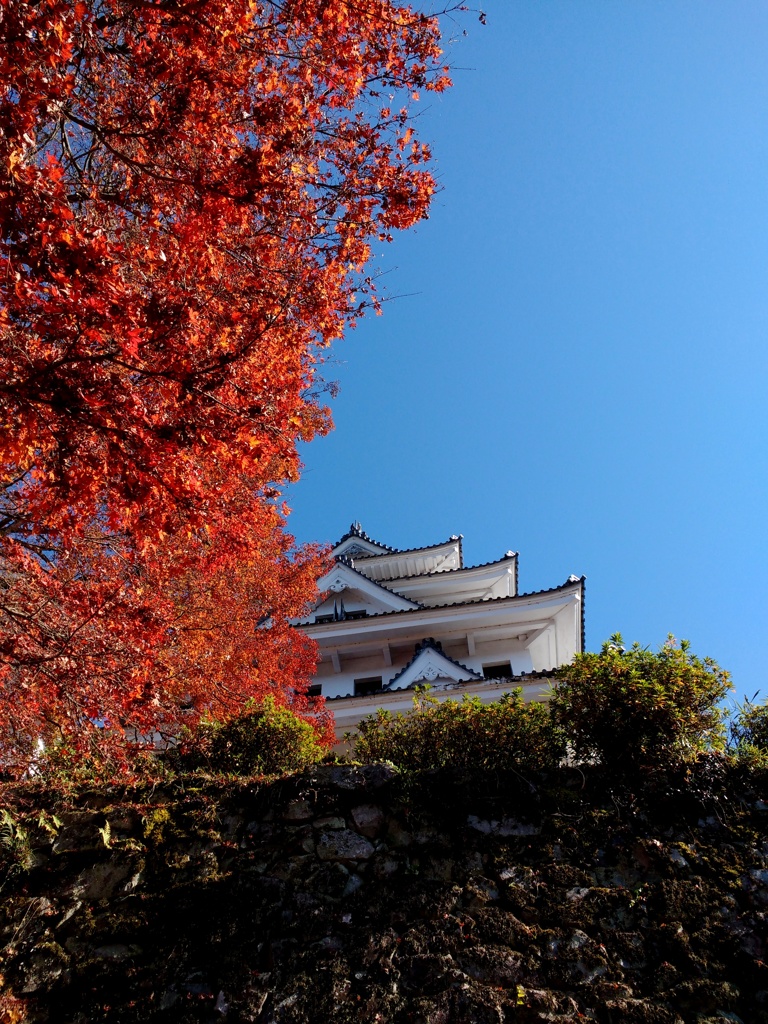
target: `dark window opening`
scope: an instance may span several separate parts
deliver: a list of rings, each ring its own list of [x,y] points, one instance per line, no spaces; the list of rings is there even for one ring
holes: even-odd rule
[[[382,677],[369,677],[354,680],[354,696],[370,695],[382,689]]]
[[[511,662],[507,661],[502,663],[483,665],[483,674],[485,679],[491,679],[508,678],[512,676]]]
[[[356,611],[346,611],[344,617],[348,620],[352,620],[365,618],[368,614],[366,610],[360,610]]]
[[[315,615],[315,623],[326,623],[334,621],[334,614],[325,614],[321,615]]]
[[[307,697],[318,697],[322,695],[322,688],[321,684],[312,684],[307,690]]]

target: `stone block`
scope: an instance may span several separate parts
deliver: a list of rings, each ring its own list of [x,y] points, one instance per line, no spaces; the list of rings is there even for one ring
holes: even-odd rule
[[[317,854],[320,859],[326,861],[340,861],[367,860],[374,854],[374,847],[367,839],[348,829],[322,832],[317,845]]]
[[[339,830],[346,828],[346,821],[344,818],[337,816],[326,817],[320,818],[313,822],[313,827],[319,829]]]
[[[355,827],[360,834],[369,838],[373,838],[377,836],[381,830],[384,820],[384,814],[381,808],[374,804],[362,804],[353,808],[351,812]]]
[[[304,799],[298,799],[289,803],[282,816],[285,821],[290,822],[304,822],[311,819],[314,814],[314,809],[308,800]]]
[[[106,847],[104,835],[100,830],[105,824],[105,818],[102,813],[86,811],[82,812],[73,811],[61,813],[62,826],[53,843],[52,850],[56,854],[102,850]]]

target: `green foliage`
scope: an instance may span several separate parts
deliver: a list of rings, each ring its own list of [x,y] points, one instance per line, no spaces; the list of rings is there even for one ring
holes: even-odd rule
[[[737,713],[731,725],[731,740],[736,744],[746,743],[761,749],[768,751],[768,699],[757,705],[748,699],[742,705],[737,706]]]
[[[170,834],[175,831],[170,813],[166,807],[160,807],[151,811],[144,817],[143,826],[144,839],[149,840],[155,845],[162,845],[166,840],[166,833]]]
[[[425,769],[447,766],[497,769],[522,768],[532,770],[556,767],[564,753],[564,742],[551,721],[547,707],[539,703],[524,704],[520,688],[504,695],[497,703],[483,704],[478,697],[464,697],[461,702],[451,699],[440,701],[419,688],[415,696],[413,713],[393,715],[381,709],[361,722],[354,743],[353,757],[362,761],[387,760],[405,769]]]
[[[0,846],[14,856],[25,856],[29,848],[28,836],[26,831],[6,808],[0,808]]]
[[[739,761],[755,767],[768,767],[768,699],[756,705],[753,701],[746,699],[743,704],[737,706],[737,712],[730,724],[729,735],[729,748]]]
[[[240,775],[275,774],[297,770],[319,761],[325,752],[311,723],[302,718],[288,707],[277,704],[271,695],[258,704],[251,702],[242,715],[224,724],[210,723],[199,726],[188,744],[188,752],[182,758],[182,767],[202,767],[214,772]]]
[[[158,756],[156,750],[137,748],[129,764],[123,759],[114,757],[114,744],[97,729],[93,729],[88,738],[88,745],[78,748],[67,742],[52,743],[36,755],[33,767],[33,775],[48,785],[64,792],[73,792],[81,789],[100,786],[119,779],[126,782],[157,783],[168,780],[170,766]]]
[[[30,863],[31,851],[28,832],[7,808],[0,808],[0,893],[11,876],[21,871],[27,869]]]
[[[672,635],[657,653],[636,644],[626,651],[620,634],[616,634],[602,646],[601,653],[578,654],[572,664],[557,670],[557,684],[551,700],[552,714],[566,736],[577,758],[596,761],[618,771],[647,767],[666,767],[695,759],[701,751],[722,749],[724,742],[723,713],[717,705],[731,687],[729,675],[711,659],[700,659],[691,653],[687,641],[677,642]]]

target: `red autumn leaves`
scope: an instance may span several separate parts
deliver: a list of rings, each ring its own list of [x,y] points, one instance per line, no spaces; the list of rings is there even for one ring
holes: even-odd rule
[[[298,701],[313,669],[313,651],[287,624],[312,595],[320,554],[294,551],[274,489],[299,474],[296,444],[329,428],[318,371],[324,350],[375,296],[364,270],[372,243],[425,217],[434,188],[425,147],[414,137],[404,104],[415,90],[445,88],[436,20],[385,0],[203,1],[180,3],[0,0],[0,224],[0,405],[2,470],[0,632],[0,761],[22,763],[40,736],[78,745],[93,740],[91,721],[113,724],[117,743],[126,726],[174,728],[180,704],[226,717],[268,687]]]

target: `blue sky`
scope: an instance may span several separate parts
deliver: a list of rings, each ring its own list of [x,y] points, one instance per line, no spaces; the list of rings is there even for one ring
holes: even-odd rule
[[[655,648],[671,631],[732,671],[738,695],[768,694],[762,647],[768,635],[768,475],[768,4],[746,0],[490,0],[485,28],[470,14],[445,28],[455,88],[420,105],[419,131],[432,144],[441,190],[428,221],[375,254],[389,297],[383,317],[370,317],[335,348],[325,374],[342,386],[333,406],[335,432],[303,448],[304,476],[288,493],[292,530],[299,541],[337,539],[355,519],[375,538],[401,548],[431,543],[462,532],[467,563],[490,561],[509,549],[520,550],[520,589],[533,591],[562,583],[570,573],[586,574],[587,647],[594,650],[613,631]]]

